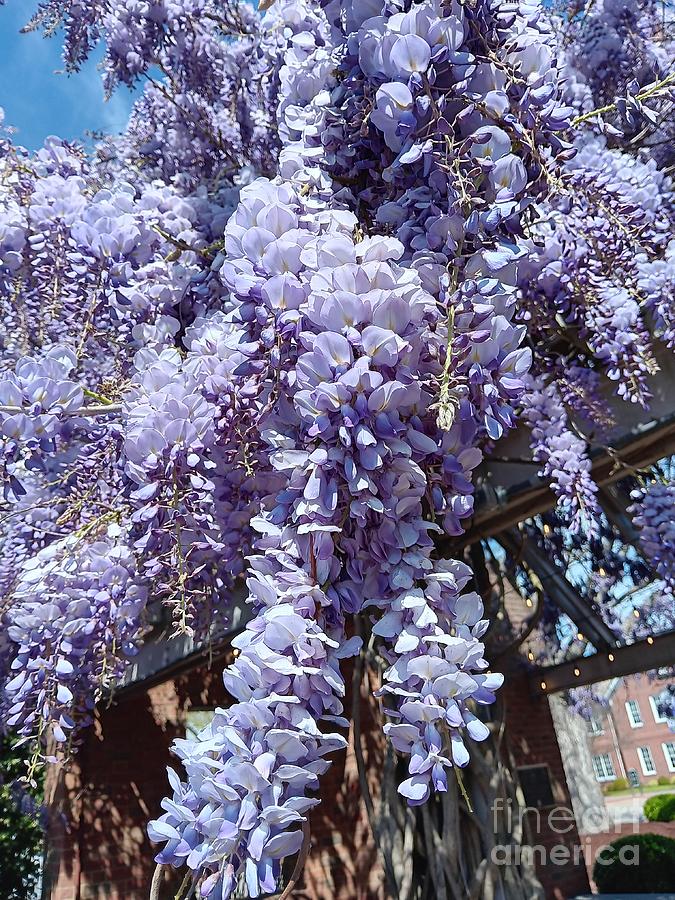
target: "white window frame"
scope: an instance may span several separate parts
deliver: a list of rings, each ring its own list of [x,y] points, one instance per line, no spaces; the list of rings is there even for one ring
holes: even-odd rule
[[[588,722],[588,730],[589,734],[593,737],[598,736],[604,734],[604,730],[602,721],[596,716],[591,716]]]
[[[598,782],[607,782],[616,780],[616,774],[610,752],[609,753],[596,754],[592,756],[592,763],[595,776]],[[598,770],[601,770],[604,774],[600,775]],[[596,765],[597,759],[602,762]]]
[[[657,702],[659,695],[654,696],[650,696],[649,701],[652,711],[655,723],[662,724],[668,722],[668,717],[659,714]]]
[[[657,771],[651,747],[647,746],[642,746],[637,748],[638,757],[644,776],[656,776]],[[643,751],[646,751],[651,767],[647,768]]]
[[[662,742],[662,749],[668,769],[671,773],[675,773],[675,739],[674,741]],[[672,755],[669,753],[668,747],[673,747]]]
[[[643,727],[644,723],[641,712],[638,700],[626,700],[625,706],[629,723],[633,729],[634,728]],[[636,719],[633,710],[632,704],[634,704],[637,711],[637,721]]]

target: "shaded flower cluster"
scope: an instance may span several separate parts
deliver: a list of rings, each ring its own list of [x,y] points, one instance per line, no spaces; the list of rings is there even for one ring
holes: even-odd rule
[[[38,734],[43,741],[52,735],[58,741],[66,741],[74,729],[91,721],[94,703],[100,691],[111,684],[120,673],[120,657],[133,655],[140,637],[141,615],[146,603],[148,589],[137,580],[134,559],[115,525],[100,540],[89,542],[73,537],[52,543],[24,562],[14,593],[14,604],[6,614],[4,623],[9,639],[20,647],[11,664],[9,681],[4,685],[6,724],[28,738]]]
[[[575,434],[570,425],[564,405],[554,383],[546,384],[540,380],[532,378],[523,399],[523,418],[529,425],[532,431],[532,444],[534,459],[543,464],[540,475],[550,481],[559,499],[561,510],[572,532],[578,532],[581,528],[592,529],[599,512],[596,496],[597,488],[591,476],[591,466],[585,442]]]
[[[520,268],[523,303],[516,320],[526,322],[533,341],[555,349],[535,356],[535,377],[555,395],[559,416],[569,417],[567,454],[576,459],[557,469],[569,472],[557,479],[557,492],[562,501],[558,511],[567,510],[578,525],[579,498],[585,495],[589,510],[596,510],[584,444],[608,440],[618,414],[607,402],[610,395],[647,408],[651,398],[653,377],[659,370],[657,340],[669,345],[673,294],[669,292],[671,261],[668,245],[672,214],[670,180],[650,158],[638,159],[608,146],[606,138],[584,132],[576,140],[577,155],[565,163],[559,189],[542,206],[542,215],[531,231],[531,254]],[[560,449],[560,429],[538,429],[532,441],[536,456],[555,458]],[[522,413],[531,426],[541,425],[537,408]],[[580,469],[584,470],[584,487],[579,486]]]
[[[639,530],[641,551],[663,581],[663,587],[672,598],[675,587],[675,574],[673,549],[675,538],[675,484],[654,481],[632,492],[631,497],[635,502],[632,508],[633,520]]]
[[[675,35],[675,23],[671,8],[653,0],[603,0],[599,3],[587,4],[582,14],[576,14],[576,7],[570,5],[567,22],[556,12],[556,24],[565,34],[565,95],[568,100],[614,143],[629,137],[632,148],[643,148],[663,166],[672,160],[672,120],[673,98],[672,60]],[[602,114],[590,115],[597,109],[602,109]]]

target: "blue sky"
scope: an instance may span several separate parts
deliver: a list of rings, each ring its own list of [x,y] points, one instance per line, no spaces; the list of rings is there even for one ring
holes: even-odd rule
[[[57,74],[63,67],[60,35],[45,40],[40,32],[20,35],[19,30],[26,22],[37,3],[28,3],[24,0],[7,0],[7,6],[0,5],[0,105],[5,111],[5,125],[16,127],[15,142],[31,149],[40,148],[46,136],[55,135],[68,139],[84,138],[86,130],[103,130],[115,133],[123,129],[132,104],[132,94],[124,87],[119,88],[109,101],[105,102],[101,79],[94,60],[89,60],[80,72],[73,75]]]

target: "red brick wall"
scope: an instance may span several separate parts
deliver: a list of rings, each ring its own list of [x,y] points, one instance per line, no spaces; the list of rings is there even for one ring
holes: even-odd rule
[[[97,712],[97,718],[74,762],[66,772],[50,771],[46,788],[47,799],[51,801],[51,809],[46,872],[46,897],[54,900],[147,900],[154,864],[152,847],[144,830],[148,819],[160,812],[160,802],[167,790],[166,765],[176,765],[168,751],[173,738],[185,736],[185,713],[192,706],[213,706],[228,702],[221,679],[209,671],[201,670],[145,690],[130,690],[119,702]]]
[[[556,805],[567,811],[571,811],[571,802],[548,699],[544,696],[533,696],[529,688],[527,676],[511,674],[507,677],[503,693],[509,745],[516,766],[547,764],[550,770],[552,790]],[[568,832],[568,823],[562,823],[562,813],[550,819],[551,808],[528,813],[527,822],[533,844],[544,848],[535,854],[538,876],[545,888],[547,900],[563,900],[590,891],[583,853],[584,849],[575,824]],[[565,865],[551,863],[550,850],[561,845],[568,847],[570,863]],[[564,829],[564,833],[551,829],[549,822]],[[539,864],[545,855],[545,865]]]
[[[212,707],[229,703],[216,667],[211,673],[203,669],[145,690],[129,690],[113,706],[98,711],[96,722],[74,762],[64,771],[50,770],[46,791],[51,808],[44,896],[54,900],[146,900],[154,867],[152,846],[144,830],[148,819],[160,813],[160,801],[167,791],[166,765],[177,766],[168,749],[175,737],[184,737],[186,714],[191,707]],[[376,851],[369,836],[368,821],[360,794],[353,748],[346,754],[337,754],[335,763],[322,782],[322,804],[311,815],[312,849],[297,897],[352,900],[379,899],[380,871]],[[368,709],[363,705],[364,730],[374,732],[368,728]],[[169,882],[161,897],[173,896]],[[369,748],[374,759],[372,741]]]
[[[154,687],[127,691],[117,704],[98,712],[96,722],[70,771],[50,775],[47,788],[52,804],[46,898],[57,900],[147,900],[154,865],[152,848],[144,831],[147,820],[160,812],[159,804],[167,789],[165,767],[173,762],[168,749],[175,736],[183,736],[188,709],[228,704],[216,666],[213,673],[202,669]],[[322,804],[311,814],[312,849],[295,900],[383,900],[383,873],[370,832],[359,783],[351,733],[348,753],[337,755],[321,786]],[[531,698],[524,679],[510,678],[505,694],[512,749],[518,765],[545,762],[551,767],[557,800],[570,805],[547,700]],[[549,900],[560,900],[589,889],[584,868],[545,866],[540,872]],[[372,727],[371,703],[361,703],[362,733],[371,789],[376,798],[383,750],[381,729]],[[546,832],[536,836],[538,842],[548,847],[561,842],[560,836]],[[168,883],[161,898],[174,896]],[[577,840],[576,830],[564,840]],[[70,821],[60,814],[70,812]]]

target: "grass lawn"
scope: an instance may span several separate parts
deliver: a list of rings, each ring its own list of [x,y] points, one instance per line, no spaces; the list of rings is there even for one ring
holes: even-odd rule
[[[644,785],[637,788],[628,788],[620,790],[604,792],[605,799],[610,799],[614,797],[619,797],[624,798],[630,796],[634,796],[638,797],[642,795],[647,795],[657,793],[671,793],[675,794],[675,784],[667,785]]]

